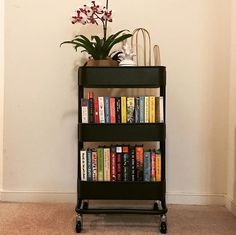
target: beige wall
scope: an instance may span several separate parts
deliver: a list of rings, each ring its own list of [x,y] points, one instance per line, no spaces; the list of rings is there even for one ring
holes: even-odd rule
[[[229,108],[229,144],[228,151],[229,149],[228,158],[228,176],[227,199],[227,207],[233,211],[236,216],[236,176],[235,172],[236,168],[236,112],[235,108],[236,100],[236,65],[235,67],[236,61],[236,6],[236,2],[232,0],[231,15],[231,61],[230,66],[230,85]]]
[[[0,199],[1,201],[1,196],[3,177],[2,179],[3,173],[3,115],[4,95],[4,1],[2,0],[0,0]]]
[[[110,4],[115,13],[114,23],[110,24],[112,32],[126,28],[132,30],[138,27],[145,27],[150,31],[153,42],[159,44],[161,49],[162,64],[166,66],[168,71],[167,90],[167,188],[169,202],[178,203],[224,203],[224,196],[226,192],[227,142],[228,110],[229,62],[229,20],[230,13],[229,0],[201,0],[197,1],[181,0],[176,1],[170,0],[161,1],[111,0]],[[70,15],[74,9],[85,2],[81,0],[65,1],[25,1],[12,0],[6,2],[6,48],[5,80],[4,165],[4,172],[3,193],[5,200],[23,200],[20,195],[24,195],[28,200],[44,200],[39,195],[45,194],[45,201],[50,193],[72,195],[76,190],[76,170],[77,144],[76,135],[77,113],[77,88],[76,83],[77,75],[76,68],[81,57],[81,53],[75,53],[70,46],[59,47],[60,42],[70,38],[76,33],[89,31],[87,27],[70,24]]]

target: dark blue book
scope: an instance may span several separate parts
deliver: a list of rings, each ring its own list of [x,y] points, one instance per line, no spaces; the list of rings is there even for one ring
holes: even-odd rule
[[[87,181],[91,181],[93,180],[92,169],[92,151],[91,149],[87,149]]]
[[[151,155],[150,151],[144,151],[144,181],[150,182],[148,181],[150,181],[151,171],[151,165],[150,167],[151,161]]]
[[[130,161],[131,159],[130,168],[130,175],[131,181],[136,181],[136,163],[135,150],[134,146],[130,146]]]

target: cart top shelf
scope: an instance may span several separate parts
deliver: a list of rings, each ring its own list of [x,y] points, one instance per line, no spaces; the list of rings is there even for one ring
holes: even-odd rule
[[[151,87],[157,88],[165,85],[166,81],[166,68],[163,66],[137,66],[133,67],[79,67],[79,85],[84,87],[91,88],[123,88],[121,87],[128,88],[153,88]]]

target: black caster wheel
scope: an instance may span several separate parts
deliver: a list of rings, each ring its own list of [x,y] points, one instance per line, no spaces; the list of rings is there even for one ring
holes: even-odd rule
[[[167,232],[167,226],[166,222],[161,222],[160,227],[160,231],[162,234],[166,234]]]
[[[80,233],[82,230],[82,215],[78,214],[76,217],[76,226],[75,227],[76,233]]]
[[[88,209],[88,201],[84,201],[86,202],[83,202],[83,209],[86,210]]]
[[[76,223],[76,227],[75,230],[76,228],[76,233],[80,233],[82,229],[82,226],[81,221],[77,221]]]

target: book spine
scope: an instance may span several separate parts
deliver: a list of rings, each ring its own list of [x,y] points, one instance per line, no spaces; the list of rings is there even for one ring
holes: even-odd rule
[[[111,172],[110,169],[110,148],[105,147],[104,150],[104,181],[109,181],[111,180],[110,173]]]
[[[156,181],[156,155],[155,151],[151,151],[151,181]]]
[[[140,123],[144,123],[145,121],[145,97],[144,96],[140,96]]]
[[[135,123],[140,123],[140,97],[135,97]]]
[[[104,97],[104,102],[105,116],[105,123],[110,123],[110,98],[107,96]]]
[[[117,177],[117,181],[122,181],[122,146],[116,146],[116,169]]]
[[[89,91],[88,95],[89,109],[89,123],[94,123],[94,96],[92,91]]]
[[[86,154],[87,156],[86,150],[81,150],[80,153],[80,163],[81,177],[81,181],[87,181],[87,158]]]
[[[145,96],[145,123],[149,123],[149,111],[150,113],[149,108],[149,97],[147,96]]]
[[[129,155],[129,146],[123,145],[125,146],[122,146],[123,162],[123,181],[130,181],[130,176],[129,169],[130,171]]]
[[[93,180],[92,171],[92,151],[91,149],[87,149],[87,181],[91,181]]]
[[[121,123],[127,123],[127,108],[126,101],[127,103],[126,99],[126,98],[127,97],[123,96],[121,98]]]
[[[104,101],[104,97],[98,97],[99,111],[99,122],[101,123],[105,123],[105,114]]]
[[[134,123],[135,121],[135,113],[134,115],[135,111],[134,113],[135,109],[135,101],[134,97],[127,97],[127,123]]]
[[[92,177],[93,175],[92,179],[93,181],[97,181],[97,176],[98,178],[97,173],[98,175],[97,170],[97,152],[94,148],[92,151]]]
[[[130,173],[131,175],[131,181],[136,181],[136,161],[135,150],[133,146],[130,148],[131,164],[131,169]]]
[[[97,156],[98,172],[98,181],[102,181],[104,180],[104,176],[103,171],[104,167],[103,163],[104,165],[103,156],[104,158],[103,153],[103,149],[104,148],[100,147],[98,148],[97,149]]]
[[[150,161],[151,163],[150,159],[151,161],[150,156],[150,151],[144,151],[144,181],[149,182],[150,180]]]
[[[143,146],[136,146],[135,150],[136,158],[136,171],[137,181],[143,181],[143,164],[144,166],[143,157]]]
[[[156,181],[160,182],[161,180],[161,153],[162,152],[158,151],[156,153]]]
[[[84,98],[81,98],[81,111],[82,119],[82,123],[89,123],[88,112],[88,99]]]
[[[163,123],[164,121],[164,100],[163,96],[160,96],[160,100],[159,98],[160,102],[159,106],[160,110],[160,122]]]
[[[116,123],[121,123],[121,97],[115,97],[116,107]]]
[[[155,123],[155,96],[150,96],[149,99],[149,109],[150,113],[149,111],[150,116],[149,119],[150,123]]]
[[[99,123],[99,110],[98,97],[94,97],[94,123]]]
[[[160,101],[159,97],[156,97],[155,100],[155,122],[158,123],[160,122]]]
[[[115,182],[117,178],[116,175],[116,147],[112,145],[111,148],[110,152],[111,151],[110,155],[111,153],[111,167],[110,165],[111,171],[111,181]]]
[[[115,113],[116,115],[115,106],[115,98],[114,97],[110,97],[110,123],[116,123],[116,116]]]

